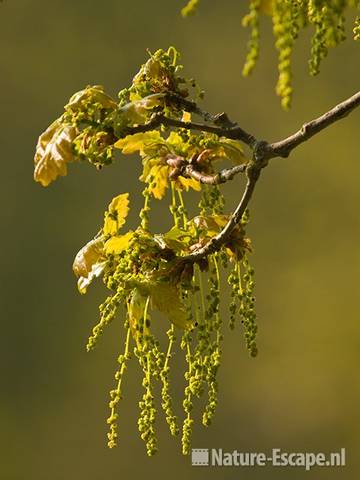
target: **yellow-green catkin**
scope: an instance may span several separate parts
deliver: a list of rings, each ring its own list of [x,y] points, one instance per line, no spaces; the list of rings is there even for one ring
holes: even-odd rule
[[[292,85],[292,75],[291,58],[295,39],[298,33],[298,12],[299,14],[298,3],[294,0],[274,0],[273,5],[273,29],[276,40],[275,45],[279,53],[278,64],[279,75],[275,93],[280,96],[282,106],[286,111],[291,107],[291,103],[293,90]]]
[[[108,444],[108,448],[114,448],[117,444],[117,440],[118,436],[117,431],[117,421],[118,415],[116,412],[116,408],[118,404],[122,397],[121,386],[124,373],[127,367],[127,361],[131,358],[130,349],[130,327],[127,319],[124,326],[126,331],[126,337],[124,354],[123,354],[118,357],[119,368],[115,374],[115,379],[117,382],[116,388],[110,391],[110,398],[109,407],[111,411],[110,415],[107,420],[108,425],[109,423]]]
[[[181,14],[183,17],[187,17],[196,13],[198,8],[199,2],[199,0],[189,0],[187,4],[181,9]]]
[[[195,311],[195,315],[197,335],[197,342],[194,349],[193,360],[193,373],[189,380],[189,384],[192,395],[193,395],[199,398],[204,392],[205,375],[204,362],[204,356],[206,355],[210,340],[207,320],[205,317],[204,290],[201,271],[196,266],[194,278],[194,286],[197,291],[193,295],[193,302]],[[198,293],[200,298],[196,298]]]
[[[193,364],[194,361],[193,356],[191,353],[191,343],[192,339],[190,331],[185,331],[182,337],[181,344],[181,349],[185,351],[185,356],[187,364],[187,370],[185,373],[185,378],[187,381],[187,385],[185,388],[185,397],[183,401],[183,406],[185,417],[183,424],[182,431],[182,451],[183,455],[187,455],[190,453],[192,432],[194,420],[192,419],[191,414],[193,407],[191,381],[193,377],[193,373],[194,369]]]
[[[245,256],[242,261],[242,265],[244,272],[242,276],[242,296],[240,309],[239,311],[242,318],[242,323],[244,327],[244,335],[247,349],[252,357],[257,356],[258,350],[256,342],[257,328],[257,319],[255,309],[255,303],[254,290],[255,286],[254,277],[254,270],[249,263],[247,256]]]
[[[86,347],[87,351],[92,350],[95,346],[96,343],[103,332],[105,327],[114,319],[119,305],[121,301],[123,290],[120,286],[115,294],[109,297],[99,306],[100,316],[100,320],[98,324],[93,328],[92,333],[89,338]]]
[[[149,216],[151,208],[150,209],[151,195],[151,189],[153,186],[153,179],[151,179],[149,185],[143,190],[142,194],[144,198],[144,204],[139,214],[139,217],[141,221],[141,228],[146,231],[149,230]]]
[[[168,349],[166,355],[165,360],[161,369],[160,376],[162,383],[162,389],[161,393],[162,399],[162,407],[164,411],[166,416],[166,420],[169,426],[170,432],[173,436],[179,435],[179,429],[176,416],[173,409],[172,400],[170,393],[170,387],[169,376],[170,370],[169,363],[171,356],[172,349],[176,339],[174,326],[172,325],[167,333],[169,340]]]
[[[259,56],[259,41],[260,37],[259,24],[259,9],[261,4],[261,0],[251,0],[249,6],[249,13],[243,17],[242,22],[243,27],[250,27],[251,29],[250,38],[247,45],[247,54],[244,66],[242,72],[243,76],[247,76],[251,74],[256,64],[257,60]]]
[[[220,215],[224,213],[224,209],[225,201],[223,194],[218,186],[213,186],[203,185],[201,197],[199,204],[200,214],[205,215],[211,214],[212,215]]]
[[[202,418],[202,422],[204,426],[209,426],[212,422],[218,403],[218,386],[217,375],[220,364],[222,352],[221,347],[221,343],[223,338],[221,330],[222,325],[222,321],[219,309],[220,305],[220,275],[218,263],[218,254],[212,254],[210,261],[210,272],[209,283],[210,287],[208,297],[208,307],[205,315],[209,337],[213,339],[209,343],[207,354],[204,359],[204,368],[206,373],[205,377],[208,389],[208,400]]]
[[[231,301],[229,305],[229,312],[230,316],[229,321],[229,326],[232,331],[235,327],[236,316],[239,310],[239,306],[243,299],[243,292],[241,274],[241,262],[237,261],[234,266],[228,277],[228,283],[231,288]]]
[[[155,342],[153,336],[147,333],[145,326],[148,324],[148,312],[150,297],[148,297],[145,306],[143,317],[140,321],[140,327],[143,334],[136,349],[134,350],[136,355],[143,370],[144,375],[142,384],[144,388],[144,393],[142,399],[139,403],[140,413],[138,421],[138,427],[141,439],[145,442],[147,453],[150,457],[155,454],[157,450],[157,439],[155,429],[156,408],[154,398],[154,391],[152,379],[153,376],[158,376],[159,370],[159,365],[155,356],[153,355]]]
[[[190,453],[192,432],[194,423],[192,416],[193,404],[193,396],[200,396],[202,387],[202,379],[196,379],[196,361],[195,356],[196,344],[192,353],[192,345],[196,339],[195,334],[195,330],[200,319],[199,307],[196,295],[199,290],[195,276],[193,276],[191,289],[184,291],[184,300],[186,307],[188,322],[193,325],[192,329],[184,331],[179,348],[184,351],[187,367],[184,377],[186,381],[186,385],[184,393],[183,408],[185,416],[182,427],[182,435],[181,442],[183,455],[187,455]]]
[[[353,27],[354,40],[360,41],[360,16],[357,16],[355,20],[354,29]],[[360,1],[358,4],[358,9],[360,9]]]
[[[321,61],[327,56],[329,48],[336,46],[345,39],[344,24],[344,12],[347,2],[344,0],[333,0],[329,1],[319,0],[309,0],[307,14],[309,22],[314,26],[315,32],[312,38],[311,56],[309,61],[310,73],[313,75],[319,74]]]

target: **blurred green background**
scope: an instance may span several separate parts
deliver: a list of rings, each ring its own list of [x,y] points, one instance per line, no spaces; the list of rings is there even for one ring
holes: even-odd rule
[[[349,40],[330,54],[317,78],[308,77],[309,32],[301,35],[294,54],[295,94],[292,112],[284,114],[274,93],[276,58],[269,21],[264,19],[261,59],[252,79],[242,79],[241,70],[248,33],[239,25],[247,3],[230,0],[204,3],[199,15],[184,21],[178,13],[185,0],[133,1],[8,0],[0,6],[0,83],[2,172],[1,189],[1,315],[0,480],[36,480],[144,478],[236,479],[360,478],[359,440],[359,280],[360,268],[359,111],[312,139],[286,159],[276,159],[264,173],[252,202],[250,231],[255,249],[252,261],[256,268],[260,355],[254,360],[247,356],[239,329],[225,335],[218,412],[211,428],[195,427],[193,447],[246,451],[267,451],[276,446],[288,451],[333,451],[347,447],[346,469],[283,470],[270,467],[251,469],[193,467],[180,453],[179,441],[171,439],[161,415],[158,422],[159,453],[149,460],[136,431],[137,402],[141,394],[136,364],[130,368],[119,418],[120,447],[111,451],[106,447],[108,389],[112,388],[117,355],[122,347],[121,322],[113,323],[94,352],[87,354],[84,347],[90,329],[97,320],[97,306],[106,295],[102,284],[91,288],[86,297],[79,296],[70,266],[76,252],[97,230],[106,207],[114,195],[129,190],[133,207],[128,226],[134,228],[140,203],[140,161],[134,157],[122,158],[113,166],[98,173],[91,165],[70,165],[70,174],[45,189],[32,181],[34,148],[39,134],[58,116],[71,94],[89,84],[103,84],[111,95],[128,84],[147,55],[145,51],[175,45],[181,52],[188,76],[194,76],[206,91],[205,107],[212,112],[225,111],[256,136],[275,141],[295,131],[304,121],[313,118],[359,89],[360,68],[359,45]],[[162,231],[169,225],[167,204],[157,204],[152,219],[153,230]],[[234,208],[241,191],[240,178],[225,187],[228,210]],[[174,393],[181,397],[181,370],[173,384]]]

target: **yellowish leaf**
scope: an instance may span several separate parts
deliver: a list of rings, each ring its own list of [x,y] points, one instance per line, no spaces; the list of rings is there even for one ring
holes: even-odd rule
[[[124,138],[117,141],[114,146],[119,149],[121,149],[123,154],[131,154],[137,151],[143,152],[146,148],[148,146],[159,141],[161,137],[159,131],[150,131],[142,133],[137,133],[133,135],[129,135]]]
[[[229,217],[226,215],[220,215],[202,216],[200,215],[193,218],[192,221],[196,226],[197,228],[208,231],[213,231],[217,233],[228,223]]]
[[[192,178],[187,178],[180,176],[179,176],[177,180],[177,184],[180,185],[181,188],[187,191],[191,188],[195,190],[196,191],[200,191],[201,189],[201,183],[196,180]]]
[[[84,104],[88,103],[88,102],[101,104],[102,107],[108,109],[113,109],[117,107],[117,103],[109,96],[104,92],[104,87],[100,85],[93,86],[88,86],[84,89],[80,91],[73,94],[68,103],[64,108],[69,111],[76,112],[82,109]]]
[[[235,140],[222,138],[220,141],[219,150],[218,148],[217,154],[221,157],[225,157],[233,162],[237,164],[241,164],[248,160],[244,157],[243,148],[240,142]]]
[[[124,193],[126,194],[121,194],[114,198],[110,204],[108,210],[105,214],[104,224],[103,231],[105,235],[114,235],[118,233],[118,231],[124,224],[129,211],[129,198],[128,200],[129,193]]]
[[[149,176],[146,180],[149,184],[149,189],[153,196],[157,199],[161,200],[164,196],[169,183],[168,177],[170,168],[167,165],[159,164],[153,166],[150,170]],[[154,179],[150,183],[150,178]]]
[[[132,101],[120,108],[119,112],[125,122],[125,123],[133,125],[143,123],[147,118],[151,109],[162,104],[165,94],[161,93],[156,93],[158,94],[153,94],[138,100]]]
[[[103,244],[102,239],[94,239],[89,242],[79,251],[74,260],[73,267],[74,274],[78,277],[78,288],[81,294],[86,293],[87,288],[95,277],[99,277],[105,268],[105,261],[103,258]]]
[[[186,111],[184,111],[182,117],[182,121],[188,123],[186,122],[191,122],[191,113],[190,113]]]
[[[118,236],[111,237],[110,239],[105,242],[104,249],[104,253],[107,254],[112,254],[116,255],[127,249],[129,246],[130,242],[134,235],[134,231],[130,231],[126,233],[126,234]]]
[[[180,150],[184,148],[184,140],[182,136],[177,132],[172,130],[166,140],[167,144],[171,145],[173,147],[178,147]]]
[[[190,327],[186,312],[185,307],[180,298],[180,293],[177,287],[168,283],[162,283],[158,282],[151,287],[151,297],[152,307],[157,309],[161,312],[164,313],[173,324],[182,329],[186,329]]]
[[[67,164],[75,160],[72,148],[72,143],[78,133],[75,127],[71,125],[61,123],[61,116],[47,128],[47,130],[40,135],[36,148],[34,160],[35,165],[34,174],[35,181],[40,182],[43,186],[47,186],[59,176],[65,176],[67,173]]]

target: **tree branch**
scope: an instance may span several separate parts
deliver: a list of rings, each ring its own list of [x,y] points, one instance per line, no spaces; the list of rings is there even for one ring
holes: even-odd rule
[[[256,141],[256,138],[238,126],[224,127],[225,126],[210,125],[193,122],[184,122],[180,120],[168,117],[160,113],[155,115],[149,122],[132,127],[127,128],[125,132],[128,136],[133,134],[146,132],[157,128],[162,125],[170,127],[181,128],[189,130],[203,131],[204,132],[213,133],[219,136],[242,141],[252,149]]]
[[[247,183],[242,197],[237,207],[231,216],[228,222],[219,234],[213,237],[207,244],[181,259],[181,261],[198,262],[203,258],[212,253],[219,250],[229,239],[234,229],[241,219],[250,201],[262,169],[267,166],[269,159],[277,157],[287,157],[293,149],[330,125],[343,118],[360,105],[360,91],[350,98],[339,104],[321,116],[303,125],[301,129],[289,137],[279,142],[270,144],[264,141],[255,141],[252,146],[253,152],[253,160],[246,166]]]
[[[221,170],[215,174],[206,174],[199,171],[195,169],[193,165],[187,165],[184,170],[183,175],[194,178],[203,184],[212,185],[218,185],[226,182],[233,179],[236,174],[245,172],[247,165],[243,164],[241,165],[237,165],[231,168]]]
[[[172,127],[213,133],[219,136],[244,142],[254,151],[258,142],[256,138],[236,124],[230,121],[225,113],[216,115],[212,115],[199,109],[195,103],[185,99],[176,96],[177,101],[190,111],[192,111],[215,123],[215,125],[210,125],[194,122],[185,122],[173,118],[167,117],[161,113],[156,115],[147,123],[127,128],[126,134],[131,135],[136,133],[145,132],[157,128],[162,125]],[[296,132],[292,135],[280,141],[263,145],[263,157],[269,159],[277,157],[288,157],[292,150],[335,122],[345,117],[360,105],[360,91],[336,106],[321,116],[311,121],[304,124],[301,129]],[[174,98],[173,94],[170,98]]]
[[[290,136],[280,141],[272,143],[260,141],[237,125],[229,120],[225,113],[214,116],[199,109],[195,103],[177,96],[175,100],[186,109],[203,117],[206,121],[210,120],[214,125],[210,125],[193,122],[186,122],[168,117],[162,114],[156,114],[148,123],[129,128],[126,133],[131,134],[148,131],[163,125],[165,126],[213,133],[221,137],[242,141],[253,150],[253,159],[248,164],[222,170],[216,174],[211,175],[200,172],[191,162],[174,164],[174,175],[182,175],[192,177],[205,184],[212,185],[217,185],[232,179],[238,173],[246,171],[247,183],[242,198],[226,225],[220,233],[212,238],[207,244],[188,255],[181,258],[179,261],[198,262],[206,256],[220,249],[229,239],[234,229],[241,219],[250,201],[262,169],[267,166],[269,160],[276,157],[288,157],[292,150],[335,122],[345,117],[360,105],[360,91],[317,118],[304,124],[301,129]],[[176,162],[180,159],[172,159]]]
[[[345,117],[360,105],[360,91],[336,106],[332,109],[321,116],[311,121],[304,124],[300,130],[283,140],[268,145],[268,149],[271,156],[268,158],[279,157],[288,157],[292,150],[302,143],[308,140],[313,136],[337,121]]]
[[[194,263],[199,261],[206,256],[213,253],[221,248],[221,246],[227,243],[234,229],[240,221],[249,203],[260,175],[261,170],[256,163],[253,163],[248,166],[246,171],[247,175],[247,183],[242,197],[237,207],[231,216],[228,222],[219,234],[213,237],[207,244],[188,255],[181,258],[181,261]]]
[[[173,180],[178,177],[181,176],[189,178],[193,178],[203,184],[212,185],[218,185],[233,179],[236,174],[245,172],[248,164],[243,164],[228,168],[223,169],[216,173],[211,174],[201,171],[201,165],[198,164],[199,157],[196,155],[191,158],[190,162],[183,157],[178,155],[170,154],[166,156],[166,162],[172,169],[170,172],[169,177]]]

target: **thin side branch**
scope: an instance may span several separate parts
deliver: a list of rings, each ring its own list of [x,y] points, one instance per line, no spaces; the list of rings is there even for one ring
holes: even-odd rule
[[[218,185],[226,182],[233,179],[236,174],[245,172],[247,165],[243,164],[241,165],[237,165],[231,168],[221,170],[215,174],[208,174],[202,173],[194,168],[195,167],[191,165],[187,165],[184,171],[185,176],[191,177],[199,181],[200,183],[210,185]]]
[[[218,185],[233,179],[238,173],[245,173],[248,164],[243,164],[228,168],[223,169],[216,173],[207,173],[202,170],[201,163],[199,166],[199,159],[198,155],[194,155],[190,160],[190,162],[182,156],[169,154],[166,158],[166,162],[171,168],[169,177],[173,180],[180,176],[189,178],[193,178],[203,184],[212,185]]]
[[[221,246],[227,243],[234,229],[239,223],[249,203],[255,188],[255,186],[259,178],[261,169],[257,168],[254,163],[247,168],[247,183],[242,198],[234,212],[232,214],[228,222],[219,234],[213,237],[207,244],[181,259],[182,261],[195,263],[200,261],[203,258],[219,250]]]
[[[256,141],[256,138],[238,126],[227,127],[191,122],[186,122],[168,117],[162,114],[157,114],[149,122],[134,127],[130,127],[126,130],[126,134],[129,135],[146,132],[157,128],[162,125],[170,127],[181,128],[189,130],[203,131],[204,132],[213,133],[219,136],[242,141],[252,149]]]

